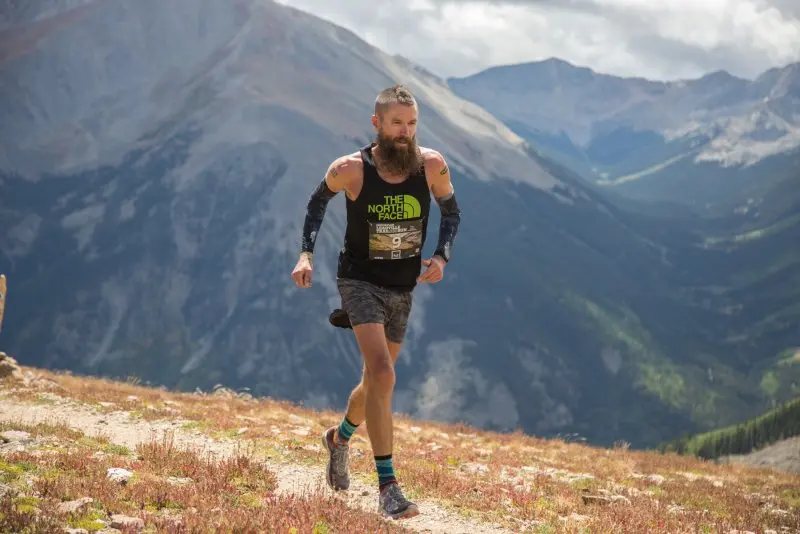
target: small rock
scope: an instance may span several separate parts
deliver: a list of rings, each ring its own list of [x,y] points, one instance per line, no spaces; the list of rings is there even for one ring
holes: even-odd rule
[[[421,432],[421,428],[417,426],[413,426],[409,429],[411,433],[416,433],[414,434]]]
[[[120,514],[115,514],[111,516],[111,527],[118,529],[133,529],[142,530],[144,527],[144,522],[141,518],[122,515]]]
[[[3,442],[7,443],[12,442],[23,442],[31,439],[29,432],[21,431],[10,430],[0,433],[0,438]]]
[[[64,531],[67,534],[88,534],[88,530],[81,528],[65,528]]]
[[[4,443],[0,442],[0,452],[4,454],[8,454],[18,452],[26,452],[26,446],[21,442],[14,442]]]
[[[19,379],[23,379],[23,373],[17,361],[3,352],[0,352],[0,379],[8,377]]]
[[[190,478],[186,477],[177,477],[171,476],[166,480],[170,483],[181,485],[183,484],[187,484],[192,482],[194,481]]]
[[[480,463],[464,463],[459,469],[466,472],[475,474],[480,473],[485,473],[489,471],[489,469],[487,465]]]
[[[666,480],[664,476],[656,474],[652,474],[647,477],[648,481],[649,481],[657,485],[659,485],[663,484]]]
[[[607,504],[611,502],[610,498],[604,496],[598,495],[581,495],[583,503],[587,505],[592,504]]]
[[[127,483],[129,479],[133,476],[133,473],[125,469],[121,468],[109,468],[107,471],[107,476],[110,480],[122,483],[123,484]]]
[[[310,429],[306,427],[301,427],[303,428],[296,428],[292,430],[292,433],[301,437],[305,437],[309,435],[310,433]]]
[[[239,429],[238,428],[237,435],[242,435],[246,433],[249,429],[247,427],[243,427]]]
[[[85,508],[91,503],[95,501],[90,497],[84,497],[79,499],[60,503],[57,508],[58,512],[65,515],[70,513],[74,514],[78,513],[82,513]]]

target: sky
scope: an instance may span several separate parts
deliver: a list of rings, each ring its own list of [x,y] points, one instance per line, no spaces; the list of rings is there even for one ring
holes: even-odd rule
[[[469,75],[491,66],[533,61],[556,57],[599,72],[624,76],[640,76],[656,80],[690,79],[721,68],[740,77],[751,78],[772,67],[800,61],[800,0],[404,0],[277,0],[330,21],[352,31],[371,44],[393,54],[401,54],[443,77]]]

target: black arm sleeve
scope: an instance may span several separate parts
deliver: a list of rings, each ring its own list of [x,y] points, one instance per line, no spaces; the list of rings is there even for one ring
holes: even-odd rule
[[[302,252],[313,252],[317,235],[322,223],[326,210],[328,202],[337,194],[329,188],[324,178],[311,195],[308,201],[302,236]]]
[[[437,246],[433,255],[439,255],[447,262],[449,262],[451,249],[454,243],[460,222],[461,217],[461,213],[455,197],[455,191],[449,195],[436,200],[441,212],[439,235]]]

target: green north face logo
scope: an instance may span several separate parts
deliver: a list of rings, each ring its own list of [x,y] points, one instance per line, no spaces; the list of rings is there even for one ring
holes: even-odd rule
[[[385,195],[383,204],[372,204],[368,205],[368,213],[373,214],[378,214],[378,221],[404,220],[417,218],[421,216],[421,207],[419,202],[414,196],[403,194],[398,195]]]

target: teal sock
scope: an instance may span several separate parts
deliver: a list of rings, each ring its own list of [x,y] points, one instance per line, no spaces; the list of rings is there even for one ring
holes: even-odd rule
[[[344,416],[338,428],[337,433],[338,440],[344,443],[348,442],[352,435],[354,433],[358,426],[349,421],[347,417]]]
[[[383,488],[387,484],[391,482],[395,482],[396,480],[392,462],[392,454],[382,456],[375,456],[376,467],[378,475],[380,488]]]

